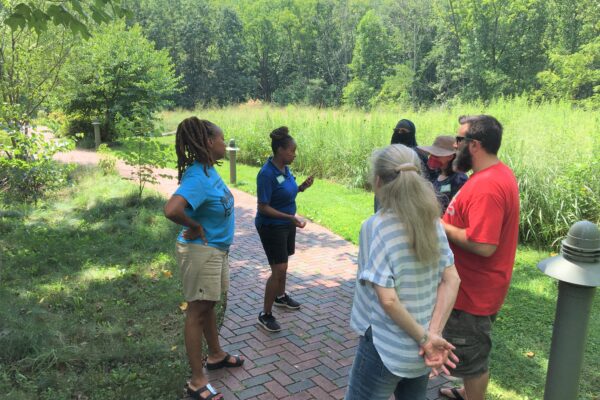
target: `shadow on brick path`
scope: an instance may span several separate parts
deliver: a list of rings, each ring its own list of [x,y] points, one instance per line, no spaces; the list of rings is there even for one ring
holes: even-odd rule
[[[357,343],[357,335],[348,327],[356,270],[357,247],[318,225],[308,222],[306,229],[298,229],[296,253],[289,261],[287,289],[303,305],[299,311],[283,311],[275,308],[274,313],[283,329],[280,333],[267,333],[256,325],[257,316],[262,307],[265,283],[270,270],[253,222],[256,208],[256,198],[238,190],[232,189],[235,199],[236,227],[235,241],[230,253],[231,280],[225,321],[221,330],[221,343],[226,351],[236,354],[243,354],[247,359],[243,368],[217,370],[209,373],[210,382],[228,399],[343,399]],[[99,158],[95,152],[78,150],[55,156],[58,160],[83,164],[96,164]],[[176,179],[160,178],[159,184],[153,188],[169,197],[177,187]],[[439,399],[439,387],[448,382],[444,377],[437,377],[429,382],[427,400]],[[117,168],[122,176],[130,178],[132,169],[119,161]],[[175,176],[175,170],[162,170],[161,172]]]

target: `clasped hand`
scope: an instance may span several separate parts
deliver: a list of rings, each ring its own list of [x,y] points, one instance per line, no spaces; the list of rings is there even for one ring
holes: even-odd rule
[[[437,376],[441,373],[449,374],[450,373],[447,367],[453,368],[457,367],[455,363],[459,361],[458,357],[453,352],[455,347],[438,334],[429,332],[429,340],[420,348],[419,355],[423,356],[425,361],[426,366],[431,367],[433,376]]]

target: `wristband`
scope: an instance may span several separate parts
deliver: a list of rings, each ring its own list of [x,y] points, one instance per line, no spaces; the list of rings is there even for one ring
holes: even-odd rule
[[[423,346],[429,340],[429,336],[427,331],[426,330],[423,336],[418,342],[419,346]]]

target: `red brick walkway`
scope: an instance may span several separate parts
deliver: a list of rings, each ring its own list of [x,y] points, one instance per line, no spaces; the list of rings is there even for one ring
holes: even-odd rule
[[[283,311],[275,307],[274,314],[284,329],[278,333],[269,333],[256,326],[257,315],[262,309],[265,282],[270,270],[253,223],[257,200],[246,193],[232,189],[235,198],[236,226],[235,241],[230,253],[231,283],[224,325],[221,330],[222,344],[226,351],[243,354],[247,359],[243,368],[221,370],[209,373],[210,382],[228,399],[343,399],[358,337],[349,327],[349,321],[356,268],[357,247],[318,225],[309,222],[304,230],[298,230],[296,253],[289,261],[287,289],[303,305],[299,311]],[[56,157],[64,161],[95,164],[99,158],[94,152],[75,151]],[[437,399],[439,387],[447,379],[437,378],[430,381],[427,400]],[[162,179],[157,189],[168,197],[176,187],[176,180]],[[119,162],[118,167],[121,174],[127,177],[131,176],[131,168]],[[173,170],[164,171],[174,175]]]

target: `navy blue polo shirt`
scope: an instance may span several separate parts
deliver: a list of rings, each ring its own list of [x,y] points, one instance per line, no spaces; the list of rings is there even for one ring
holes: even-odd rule
[[[468,176],[464,173],[460,172],[456,172],[451,175],[442,181],[439,181],[437,178],[432,182],[442,209],[442,213],[443,215],[449,204],[452,199],[458,192],[466,182],[468,180]]]
[[[259,203],[267,204],[278,211],[291,215],[295,215],[296,211],[296,205],[295,200],[298,193],[298,187],[294,176],[286,165],[284,173],[272,163],[272,157],[269,157],[267,161],[262,167],[257,176],[257,198]],[[257,227],[262,225],[277,224],[291,224],[290,220],[286,219],[272,218],[257,212],[255,223]]]

